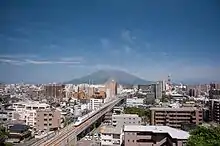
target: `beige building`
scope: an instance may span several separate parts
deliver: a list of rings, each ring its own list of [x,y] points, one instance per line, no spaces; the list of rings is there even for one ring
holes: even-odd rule
[[[115,97],[117,94],[117,82],[113,80],[108,80],[110,81],[106,82],[105,87],[106,85],[106,92],[109,93],[110,98],[111,97]]]
[[[132,125],[128,125],[124,127],[124,142],[125,146],[184,146],[189,136],[189,133],[181,130],[172,128],[168,126],[144,126]]]
[[[122,128],[120,127],[107,126],[103,126],[103,128],[102,126],[100,130],[101,136],[101,145],[104,146],[121,146],[122,142]]]
[[[45,132],[47,131],[51,131],[59,129],[59,128],[61,124],[61,115],[60,111],[53,109],[48,109],[44,110],[39,110],[37,111],[37,115],[36,120],[37,118],[36,126],[36,130],[39,131]]]
[[[140,125],[141,123],[141,118],[136,114],[126,114],[114,115],[113,113],[112,118],[112,125],[115,126],[123,128],[123,126],[128,125]]]
[[[180,129],[182,124],[194,124],[199,125],[197,124],[202,124],[203,116],[203,114],[202,109],[199,109],[195,107],[190,107],[172,108],[162,108],[158,107],[160,108],[150,108],[151,112],[151,125],[164,125],[169,126],[174,128],[178,128]]]

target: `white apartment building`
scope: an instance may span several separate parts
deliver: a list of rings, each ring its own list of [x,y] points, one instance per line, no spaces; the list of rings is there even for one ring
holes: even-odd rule
[[[136,97],[132,98],[127,98],[126,101],[126,105],[129,107],[134,107],[143,106],[144,104],[144,98],[139,98]]]
[[[122,134],[123,132],[121,127],[113,127],[109,126],[106,126],[102,127],[100,131],[101,135],[101,146],[121,146],[122,142]]]
[[[36,110],[41,109],[41,110],[45,109],[49,109],[50,107],[49,105],[45,103],[33,102],[16,102],[18,103],[14,103],[13,102],[12,107],[19,116],[19,120],[24,121],[26,125],[28,125],[33,128],[35,127],[36,123]]]
[[[114,115],[113,113],[112,118],[112,125],[114,126],[123,128],[123,126],[128,125],[140,125],[141,123],[141,118],[136,114],[126,114]]]
[[[90,101],[90,108],[91,110],[95,110],[99,108],[104,104],[104,100],[103,99],[99,99],[91,98]]]

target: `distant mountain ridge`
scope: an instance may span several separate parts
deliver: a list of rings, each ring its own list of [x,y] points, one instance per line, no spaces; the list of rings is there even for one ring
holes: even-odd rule
[[[107,82],[108,80],[112,79],[116,81],[118,83],[124,85],[128,85],[145,84],[149,84],[153,82],[151,81],[147,81],[145,80],[130,74],[123,71],[115,70],[100,70],[98,71],[93,73],[89,75],[81,77],[81,78],[71,80],[71,81],[66,82],[66,84],[73,84],[90,83],[88,82],[95,84],[103,84]]]

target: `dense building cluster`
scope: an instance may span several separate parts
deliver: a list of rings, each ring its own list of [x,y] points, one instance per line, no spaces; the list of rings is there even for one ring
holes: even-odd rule
[[[110,103],[120,95],[126,96],[126,100],[122,103],[106,113],[102,120],[99,131],[97,132],[95,141],[103,146],[108,145],[123,145],[127,146],[132,145],[142,145],[146,144],[150,145],[154,144],[161,145],[174,145],[181,146],[185,144],[189,136],[188,130],[193,128],[198,125],[209,124],[211,125],[220,124],[219,112],[220,96],[219,84],[201,85],[197,86],[172,84],[171,81],[160,81],[150,84],[143,85],[123,86],[118,84],[113,80],[108,80],[104,85],[82,84],[75,85],[71,84],[43,84],[39,85],[21,84],[1,84],[0,89],[1,102],[0,109],[0,117],[1,125],[7,128],[9,133],[8,137],[5,141],[12,142],[21,142],[31,137],[38,138],[42,138],[49,135],[51,137],[57,134],[73,123],[79,125],[85,122],[92,117],[93,113],[99,113],[100,108]],[[83,140],[94,142],[94,139],[87,135]]]

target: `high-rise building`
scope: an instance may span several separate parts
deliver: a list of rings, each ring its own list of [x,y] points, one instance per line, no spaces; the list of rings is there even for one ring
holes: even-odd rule
[[[56,101],[62,101],[62,98],[66,97],[65,96],[65,91],[64,93],[65,89],[65,85],[57,84],[47,84],[49,85],[45,85],[44,88],[46,98],[50,98],[54,99],[54,97]]]
[[[213,89],[209,91],[209,98],[212,99],[220,99],[220,90]]]
[[[105,86],[106,84],[106,92],[108,88],[110,90],[109,93],[110,91],[110,96],[113,97],[115,97],[117,94],[117,82],[114,80],[108,80],[110,81],[106,82]]]
[[[189,96],[191,97],[195,97],[195,89],[189,89]]]
[[[220,99],[210,99],[209,102],[209,120],[217,123],[220,124]]]
[[[156,84],[156,90],[155,95],[156,93],[156,99],[161,99],[162,97],[163,85],[163,81],[158,81]]]

